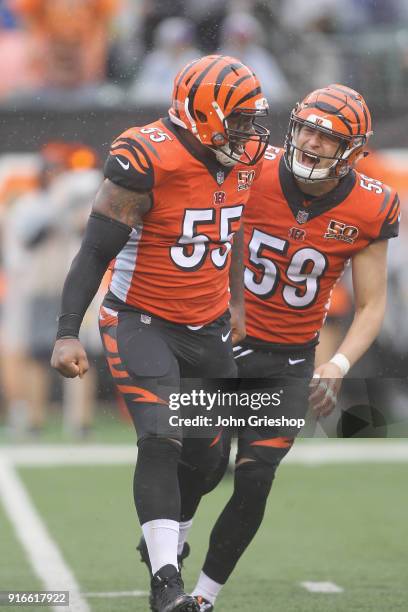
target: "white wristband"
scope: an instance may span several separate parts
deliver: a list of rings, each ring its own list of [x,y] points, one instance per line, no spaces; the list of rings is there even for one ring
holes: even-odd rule
[[[346,356],[345,355],[341,353],[337,353],[331,358],[329,363],[333,363],[339,367],[344,377],[347,374],[350,368],[350,363]]]

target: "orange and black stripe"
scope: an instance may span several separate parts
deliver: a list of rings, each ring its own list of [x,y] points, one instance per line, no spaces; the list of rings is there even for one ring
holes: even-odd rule
[[[331,114],[337,117],[345,126],[350,136],[366,135],[371,129],[371,121],[364,101],[358,93],[342,85],[331,85],[327,87],[313,92],[304,101],[302,108],[314,108],[323,112]]]
[[[386,221],[390,224],[391,224],[395,223],[398,219],[400,211],[400,203],[398,195],[396,194],[390,206],[386,215]]]
[[[347,105],[352,111],[355,115],[358,124],[358,128],[359,132],[365,134],[366,132],[371,130],[371,121],[368,114],[365,104],[360,95],[356,92],[349,88],[346,88],[340,85],[333,85],[329,87],[343,93],[347,98]],[[362,109],[365,123],[363,128],[364,129],[360,130],[360,113]],[[349,100],[353,101],[352,105]]]
[[[274,438],[255,441],[250,443],[251,446],[258,446],[275,448],[279,448],[281,449],[286,448],[290,448],[294,442],[294,438],[282,437],[276,437]]]
[[[214,100],[218,102],[222,109],[225,110],[235,92],[240,91],[240,87],[246,80],[253,79],[255,86],[233,104],[233,108],[237,107],[261,93],[261,89],[254,73],[242,63],[225,56],[209,56],[193,62],[183,69],[177,78],[174,91],[174,100],[180,103],[179,96],[180,89],[183,85],[188,88],[189,112],[195,121],[200,119],[196,107],[195,101],[203,82],[212,82],[214,86],[213,95]],[[176,104],[174,109],[178,117],[180,117],[180,111]],[[222,93],[224,93],[224,99],[222,99]],[[243,75],[242,71],[248,73]]]
[[[189,93],[189,111],[191,115],[194,119],[198,119],[194,108],[194,101],[201,83],[214,66],[220,63],[224,58],[224,56],[218,56],[205,67],[198,75],[191,87]]]
[[[224,103],[224,107],[227,107],[232,96],[235,90],[236,89],[245,81],[251,78],[251,74],[249,74],[241,77],[235,82],[234,86],[230,88],[225,99]]]
[[[195,64],[201,60],[197,59],[190,63],[182,70],[177,79],[175,86],[174,95],[173,94],[174,99],[178,101],[178,97],[179,89],[185,76],[187,77],[185,83],[186,87],[195,74],[194,67]],[[174,108],[175,112],[178,117],[180,117],[180,113],[178,108]],[[187,75],[190,72],[188,76]]]
[[[133,384],[132,380],[123,363],[118,352],[118,346],[116,338],[104,331],[102,335],[103,344],[107,353],[107,362],[112,376],[115,382],[118,392],[123,396],[131,395],[131,401],[135,403],[147,403],[167,405],[169,403],[152,392],[148,390]],[[127,384],[124,384],[124,379],[127,379]]]
[[[394,198],[389,206],[380,230],[378,238],[381,239],[387,239],[398,236],[399,231],[400,209],[400,204],[399,199],[397,194],[395,194]]]
[[[120,155],[128,160],[133,168],[140,174],[147,174],[152,168],[152,163],[145,150],[142,145],[132,138],[120,137],[114,141],[111,147],[110,154],[114,156]]]
[[[136,396],[131,400],[136,403],[156,403],[160,404],[167,405],[167,402],[155,394],[148,390],[138,386],[134,385],[119,385],[118,383],[117,388],[123,395],[131,395]]]

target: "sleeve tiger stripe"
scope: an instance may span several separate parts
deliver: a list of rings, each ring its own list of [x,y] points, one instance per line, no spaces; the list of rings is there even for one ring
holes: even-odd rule
[[[133,137],[119,136],[111,145],[110,152],[105,164],[104,171],[105,177],[122,187],[139,192],[144,192],[151,191],[154,185],[154,167],[148,152],[141,142],[137,139],[135,133]]]
[[[381,227],[378,239],[387,239],[392,238],[398,236],[399,231],[400,209],[400,203],[399,199],[398,194],[395,193],[391,203],[388,208],[385,214],[384,220]]]

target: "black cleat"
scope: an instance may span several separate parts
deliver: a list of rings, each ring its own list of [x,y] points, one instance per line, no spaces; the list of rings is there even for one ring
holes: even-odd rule
[[[151,566],[147,546],[144,537],[142,536],[136,549],[140,552],[140,560],[147,565],[150,574],[151,576]],[[177,556],[179,570],[181,570],[183,566],[183,561],[189,556],[190,552],[190,548],[189,544],[185,541],[183,548],[182,553]]]
[[[185,593],[183,581],[180,572],[172,565],[166,565],[159,570],[153,577],[151,581],[150,607],[152,612],[200,612],[199,605],[194,597]]]
[[[195,596],[196,601],[199,607],[199,612],[213,612],[214,608],[213,604],[212,604],[207,600],[201,596]]]

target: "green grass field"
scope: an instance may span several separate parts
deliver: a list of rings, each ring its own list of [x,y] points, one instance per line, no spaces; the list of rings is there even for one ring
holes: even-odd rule
[[[408,532],[406,514],[408,503],[407,464],[359,464],[310,467],[291,465],[282,466],[274,486],[262,529],[217,601],[217,612],[283,611],[288,612],[366,611],[377,612],[408,609]],[[133,470],[131,465],[19,467],[18,473],[45,524],[79,583],[82,592],[102,593],[148,589],[147,573],[137,557],[135,549],[139,534],[131,493]],[[0,502],[0,590],[40,589],[42,584],[35,576]],[[184,577],[188,588],[193,587],[204,556],[211,527],[231,491],[232,479],[227,477],[217,489],[203,500],[191,533],[192,554],[186,563]],[[88,597],[92,612],[146,612],[148,608],[146,597]],[[304,581],[332,582],[344,589],[341,593],[310,593],[299,584]]]

